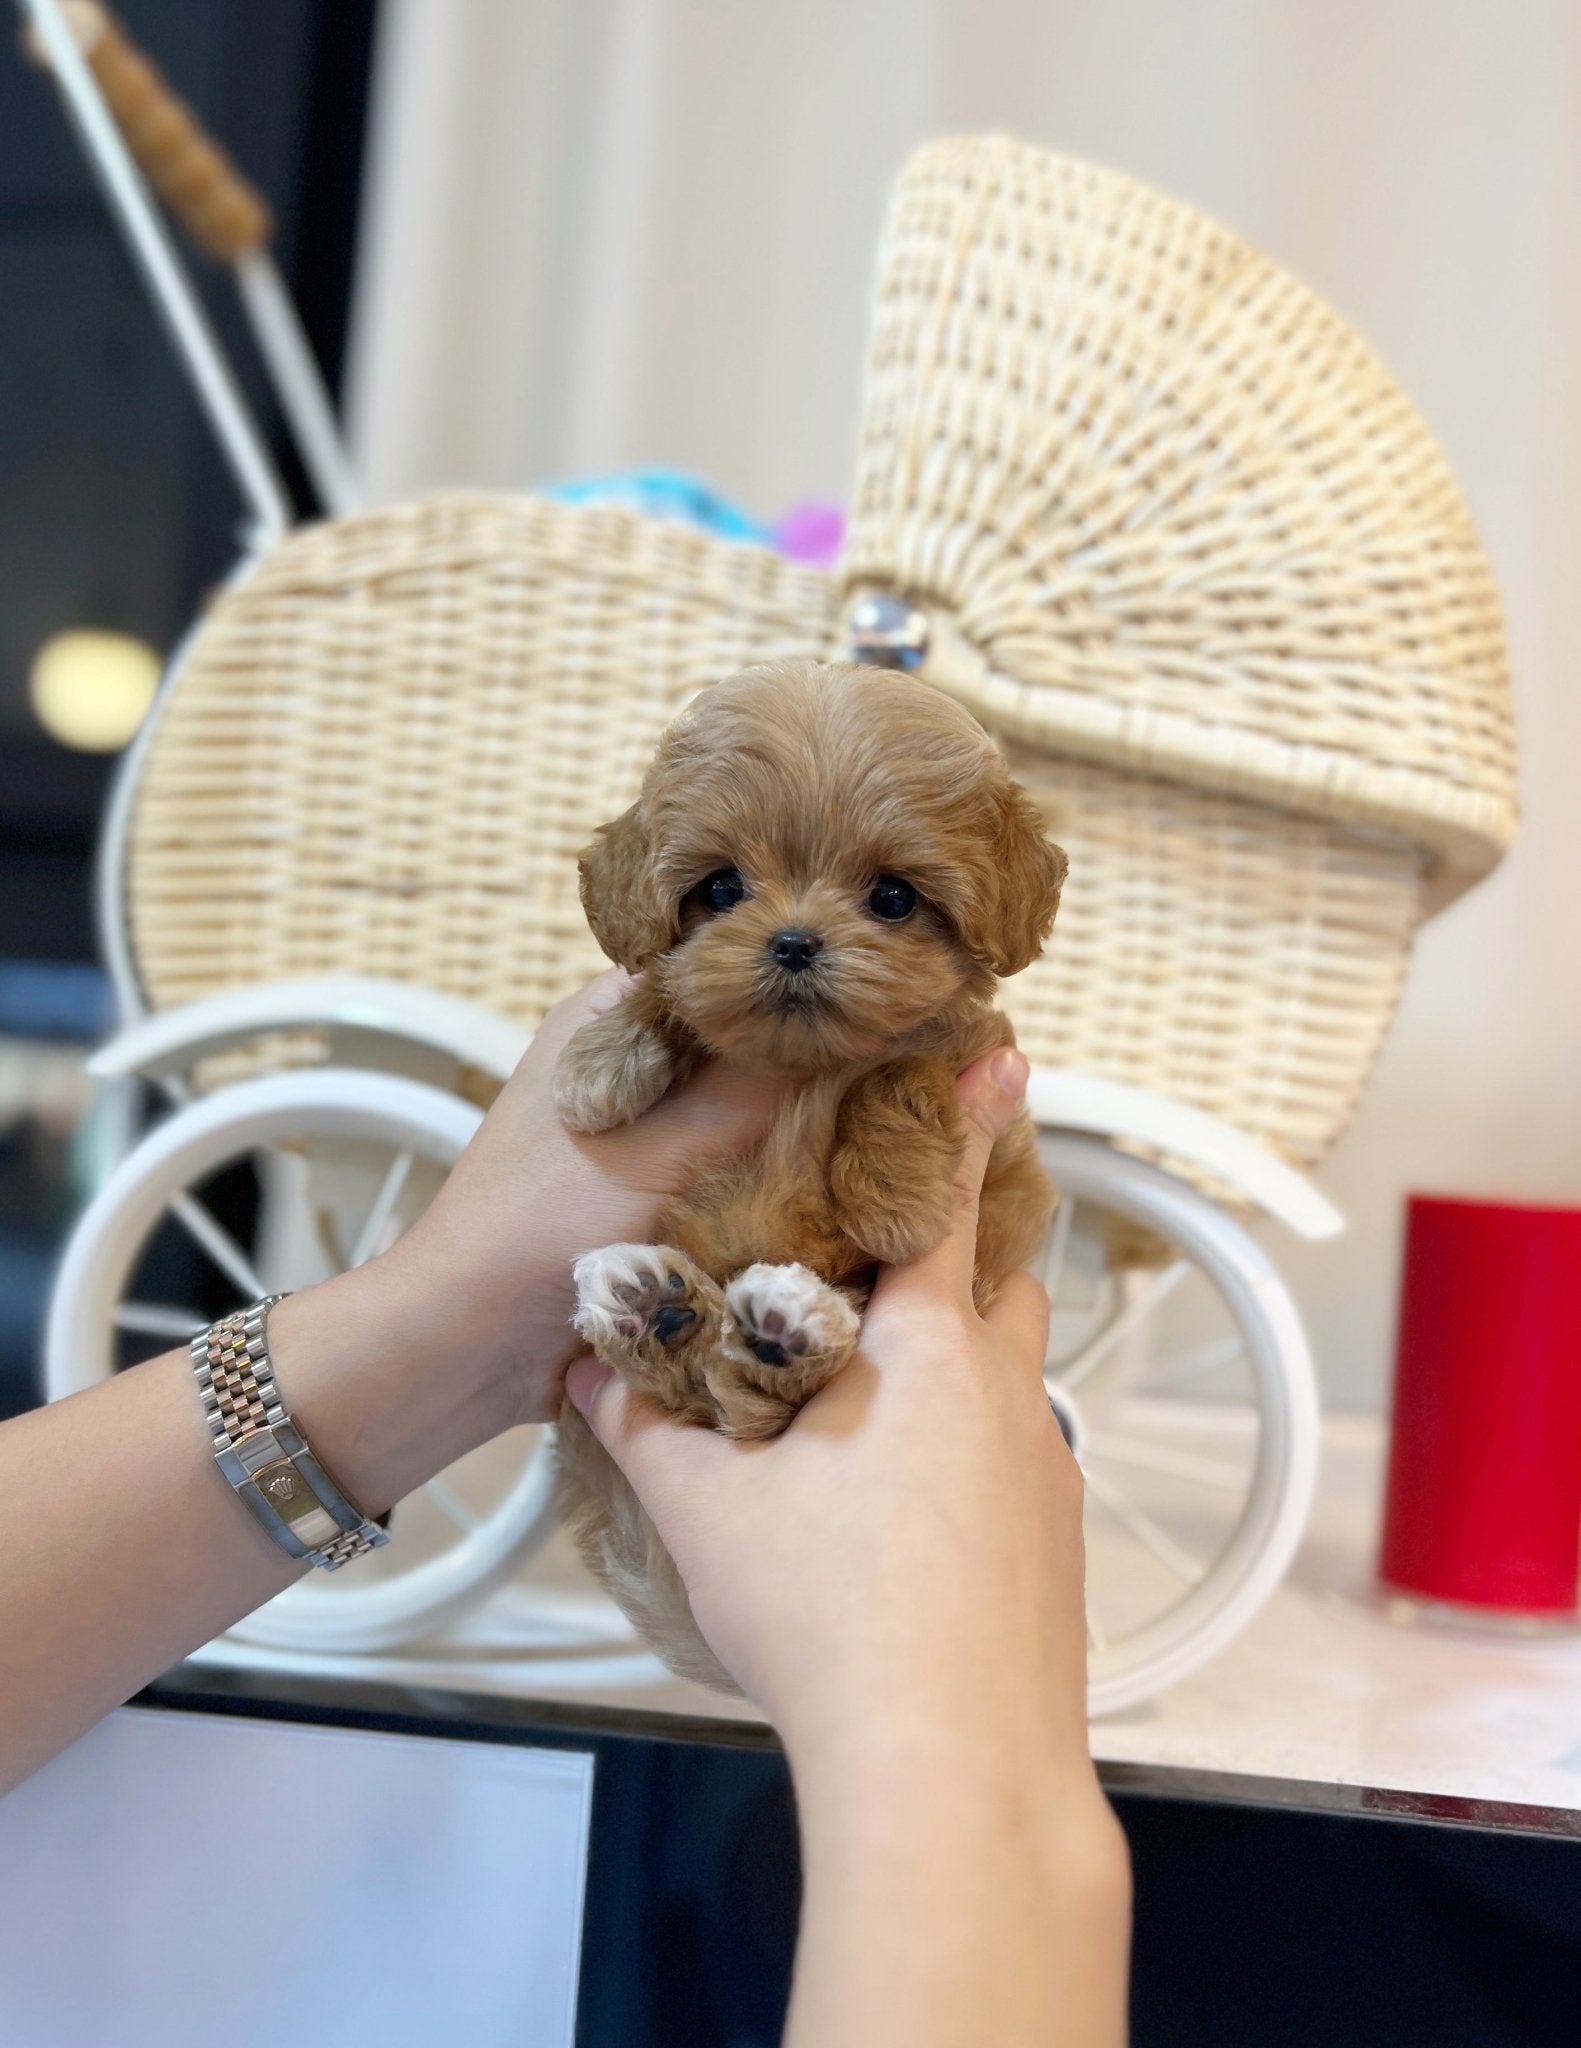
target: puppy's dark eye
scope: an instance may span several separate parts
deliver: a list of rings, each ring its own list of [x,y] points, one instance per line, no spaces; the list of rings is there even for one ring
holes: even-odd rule
[[[697,901],[706,910],[715,914],[725,913],[746,897],[747,891],[739,871],[734,868],[724,868],[711,874],[700,883],[694,893]]]
[[[914,909],[918,899],[916,890],[910,883],[892,875],[879,875],[868,897],[868,908],[874,916],[884,921],[899,922],[908,917]]]

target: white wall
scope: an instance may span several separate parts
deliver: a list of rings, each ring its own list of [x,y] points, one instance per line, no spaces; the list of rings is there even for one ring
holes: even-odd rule
[[[388,0],[371,210],[356,346],[356,415],[362,457],[381,495],[453,480],[508,485],[638,461],[684,463],[763,510],[847,485],[872,256],[887,180],[910,145],[940,131],[998,128],[1126,168],[1219,214],[1327,293],[1380,349],[1443,438],[1492,552],[1509,605],[1528,819],[1519,847],[1494,880],[1424,933],[1398,1024],[1358,1122],[1322,1176],[1354,1222],[1344,1245],[1288,1255],[1333,1399],[1370,1405],[1386,1394],[1400,1197],[1411,1186],[1581,1200],[1581,953],[1571,892],[1581,880],[1581,697],[1571,671],[1581,640],[1581,398],[1581,11],[1572,0]]]

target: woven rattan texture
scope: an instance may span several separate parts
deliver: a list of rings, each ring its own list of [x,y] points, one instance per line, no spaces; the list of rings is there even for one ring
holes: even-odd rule
[[[938,674],[1001,731],[1063,753],[1407,835],[1435,851],[1434,900],[1445,900],[1497,860],[1516,824],[1514,760],[1501,612],[1487,564],[1442,454],[1402,391],[1340,317],[1301,284],[1197,211],[1118,175],[1003,140],[979,139],[925,147],[899,180],[882,250],[846,579],[908,590],[950,613],[974,657]]]
[[[694,689],[752,657],[833,651],[834,594],[826,581],[761,553],[620,513],[513,499],[440,498],[299,532],[215,603],[169,692],[150,743],[133,813],[129,913],[148,1000],[157,1008],[241,982],[340,971],[396,976],[470,998],[533,1025],[552,1001],[602,964],[576,897],[576,856],[595,828],[630,802],[661,727]],[[1305,1162],[1318,1157],[1351,1113],[1393,1009],[1420,905],[1422,853],[1297,814],[1010,745],[1011,758],[1073,862],[1052,950],[1006,991],[1030,1056],[1149,1086],[1218,1114]],[[241,1053],[206,1069],[209,1081],[235,1077],[256,1063]],[[308,1039],[272,1048],[274,1060],[314,1056]]]
[[[238,983],[335,972],[396,976],[469,998],[528,1024],[602,963],[577,899],[576,856],[598,826],[630,802],[662,727],[695,689],[757,657],[819,654],[829,643],[833,600],[826,579],[767,553],[612,509],[482,497],[443,497],[298,531],[216,601],[166,699],[148,748],[131,821],[128,912],[140,978],[156,1009]]]
[[[930,146],[903,175],[885,241],[843,600],[868,585],[914,591],[937,613],[928,677],[968,701],[1003,742],[1072,859],[1053,948],[1006,992],[1031,1057],[1133,1082],[1215,1113],[1303,1164],[1316,1161],[1349,1119],[1388,1026],[1419,917],[1493,863],[1514,826],[1514,778],[1502,630],[1489,572],[1439,451],[1394,383],[1329,308],[1218,226],[1130,181],[1000,141]],[[146,997],[157,1008],[245,981],[339,971],[392,975],[469,997],[529,1024],[600,961],[576,898],[575,854],[631,799],[662,725],[695,689],[753,659],[843,652],[834,586],[771,555],[613,509],[451,495],[298,532],[216,601],[166,696],[145,757],[131,822],[127,912]]]
[[[1346,1124],[1362,1092],[1394,1010],[1421,906],[1423,858],[1418,850],[1234,798],[1062,759],[1013,744],[1007,750],[1018,775],[1034,795],[1072,866],[1052,940],[1042,959],[1006,985],[1003,1001],[1031,1058],[1150,1087],[1222,1117],[1301,1163],[1315,1163]]]

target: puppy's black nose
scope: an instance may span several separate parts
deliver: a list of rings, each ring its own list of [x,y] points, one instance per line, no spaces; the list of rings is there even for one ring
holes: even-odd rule
[[[768,942],[768,949],[777,964],[789,972],[798,973],[809,966],[821,949],[823,940],[817,935],[803,927],[781,929]]]

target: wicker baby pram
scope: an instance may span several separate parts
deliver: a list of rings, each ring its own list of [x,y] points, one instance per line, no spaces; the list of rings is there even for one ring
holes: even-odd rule
[[[1072,860],[1054,946],[1005,993],[1035,1071],[1032,1101],[1064,1202],[1044,1267],[1056,1305],[1050,1388],[1087,1471],[1088,1498],[1136,1548],[1123,1569],[1088,1532],[1092,1572],[1142,1589],[1117,1626],[1090,1589],[1094,1705],[1123,1706],[1188,1672],[1242,1628],[1290,1560],[1313,1483],[1317,1412],[1304,1340],[1287,1291],[1223,1205],[1259,1206],[1316,1235],[1336,1219],[1286,1165],[1315,1162],[1350,1117],[1389,1021],[1417,922],[1495,863],[1514,826],[1513,755],[1497,598],[1442,456],[1398,389],[1330,310],[1223,229],[1123,178],[998,139],[925,148],[900,179],[882,250],[848,547],[838,576],[614,506],[452,493],[298,529],[246,561],[187,640],[120,784],[103,862],[105,946],[132,1023],[100,1065],[197,1090],[120,1163],[74,1235],[50,1327],[48,1373],[57,1394],[115,1367],[115,1331],[177,1336],[181,1313],[133,1298],[157,1219],[176,1213],[235,1283],[301,1284],[279,1236],[238,1250],[193,1209],[203,1174],[267,1145],[285,1154],[277,1214],[355,1211],[340,1264],[375,1250],[477,1121],[463,1098],[500,1076],[547,1006],[601,964],[576,897],[576,853],[632,796],[661,728],[694,691],[744,663],[787,656],[890,658],[969,704],[1001,741]],[[439,1627],[519,1564],[545,1533],[542,1453],[484,1529],[462,1512],[458,1551],[368,1592],[298,1588],[246,1626],[252,1643],[375,1651]],[[1133,1366],[1148,1317],[1202,1276],[1231,1336],[1184,1329],[1193,1374],[1244,1361],[1252,1412],[1231,1428],[1223,1402],[1137,1407]],[[1203,1482],[1234,1497],[1213,1531],[1167,1487]],[[1144,1508],[1114,1477],[1140,1468],[1167,1488]],[[1163,1247],[1162,1262],[1127,1275],[1115,1245]]]
[[[1002,740],[1072,862],[1054,944],[1005,994],[1031,1058],[1132,1082],[1214,1113],[1305,1166],[1318,1161],[1353,1113],[1394,1008],[1415,926],[1496,862],[1515,826],[1513,746],[1499,606],[1487,566],[1442,455],[1398,388],[1329,308],[1234,236],[1125,178],[992,139],[925,148],[901,177],[883,246],[849,544],[839,579],[617,509],[452,494],[298,531],[216,601],[158,718],[131,818],[126,909],[146,999],[161,1008],[242,980],[356,968],[462,994],[528,1024],[600,963],[576,898],[575,857],[596,826],[629,804],[660,729],[692,692],[743,662],[783,655],[848,656],[850,602],[869,590],[900,591],[926,610],[930,641],[919,675],[961,697]]]

